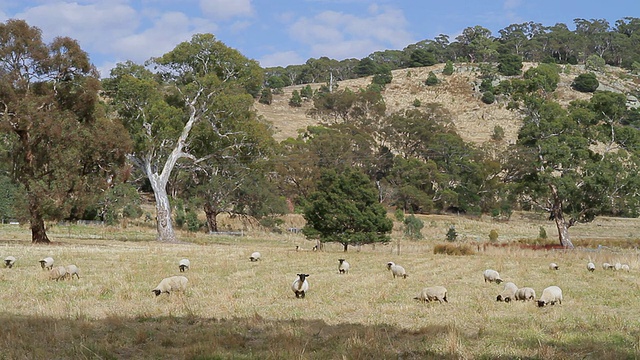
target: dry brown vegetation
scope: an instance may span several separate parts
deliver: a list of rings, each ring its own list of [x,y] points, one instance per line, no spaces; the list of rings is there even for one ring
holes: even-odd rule
[[[398,223],[391,244],[350,248],[345,255],[340,244],[327,244],[323,252],[293,250],[297,244],[309,250],[313,243],[296,234],[266,234],[245,224],[245,237],[219,237],[203,234],[179,233],[185,244],[160,244],[154,241],[154,231],[149,225],[132,223],[127,229],[75,226],[50,228],[53,245],[30,245],[28,228],[0,226],[0,258],[11,255],[18,258],[14,269],[0,268],[0,340],[1,358],[14,359],[232,359],[415,359],[444,358],[615,359],[640,357],[640,324],[637,316],[640,266],[636,232],[640,222],[636,219],[599,218],[593,223],[572,228],[574,243],[580,248],[571,252],[522,249],[520,243],[535,243],[541,225],[554,237],[552,224],[533,214],[517,214],[508,222],[493,222],[488,219],[441,215],[425,217],[424,240],[416,241],[403,240]],[[494,299],[503,287],[483,282],[481,273],[486,267],[498,270],[504,280],[534,288],[539,294],[545,286],[558,285],[564,290],[563,304],[538,309],[533,302],[498,303]],[[188,291],[155,297],[151,290],[161,278],[178,273],[178,261],[185,257],[191,260]],[[80,280],[51,282],[36,261],[44,256],[53,256],[57,264],[77,263],[81,270]],[[454,224],[461,243],[474,247],[476,254],[463,256],[433,254],[433,247],[444,242],[446,231]],[[413,299],[424,286],[447,286],[449,304],[423,304]],[[305,299],[296,299],[289,286],[299,272],[309,273],[310,290]],[[391,260],[405,267],[410,277],[394,280],[384,264]],[[629,263],[631,272],[603,271],[600,265],[604,261]],[[352,266],[348,275],[338,275],[338,258],[346,258]],[[492,228],[500,234],[496,246],[484,246]],[[250,263],[249,254],[260,250],[263,260]],[[594,274],[585,270],[589,259],[599,265]],[[558,272],[547,269],[550,261],[560,264]],[[285,227],[300,220],[291,218]]]

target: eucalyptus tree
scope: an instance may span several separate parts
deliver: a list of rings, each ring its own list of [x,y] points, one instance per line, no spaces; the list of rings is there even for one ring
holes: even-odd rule
[[[49,44],[43,43],[41,31],[21,20],[10,20],[0,25],[0,130],[7,134],[6,139],[12,155],[12,177],[25,191],[33,243],[46,243],[50,241],[46,233],[45,220],[56,220],[80,214],[92,199],[92,195],[108,187],[114,181],[118,181],[119,167],[124,163],[128,137],[120,123],[106,118],[99,100],[100,83],[97,71],[76,41],[66,37],[57,37]]]
[[[263,72],[256,61],[250,60],[236,50],[229,48],[210,34],[197,34],[189,41],[178,44],[173,50],[159,57],[150,59],[147,64],[154,69],[155,73],[151,73],[139,65],[129,63],[117,67],[108,83],[114,104],[135,143],[134,151],[129,154],[129,159],[148,179],[154,192],[156,204],[157,240],[167,242],[177,241],[171,220],[171,211],[167,189],[167,184],[174,169],[179,161],[203,162],[209,155],[196,156],[198,147],[203,145],[192,141],[192,130],[199,125],[214,138],[224,138],[233,133],[234,111],[238,108],[225,106],[229,102],[233,104],[258,95],[263,82]]]

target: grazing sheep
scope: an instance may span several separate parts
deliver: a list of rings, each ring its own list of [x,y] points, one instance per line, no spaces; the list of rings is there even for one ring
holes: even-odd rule
[[[541,296],[538,300],[537,303],[540,308],[548,304],[555,305],[556,303],[561,304],[563,298],[562,294],[562,290],[557,286],[551,286],[544,289]]]
[[[74,275],[79,279],[79,269],[76,265],[72,264],[67,266],[66,267],[66,277],[69,277],[67,278],[72,279]]]
[[[261,260],[261,253],[259,252],[253,252],[249,258],[251,262],[255,262]]]
[[[602,264],[603,269],[606,270],[614,270],[615,268],[616,267],[612,264],[606,262]]]
[[[394,278],[399,277],[405,278],[405,280],[408,276],[408,275],[403,267],[392,262],[388,262],[387,265],[387,269],[392,271],[393,276]]]
[[[558,264],[553,262],[549,264],[549,269],[552,270],[558,270],[559,268]]]
[[[4,267],[12,268],[15,263],[16,259],[15,257],[11,256],[7,256],[4,260]]]
[[[190,268],[190,260],[185,258],[186,259],[181,259],[179,262],[179,270],[180,272],[184,272]]]
[[[42,269],[52,270],[54,262],[54,259],[51,257],[47,257],[40,260],[39,261],[41,265]]]
[[[629,265],[625,264],[622,264],[621,266],[621,270],[624,270],[628,272],[630,271],[630,269]]]
[[[344,274],[348,273],[350,268],[350,264],[344,259],[338,259],[339,263],[338,270],[340,274]]]
[[[59,281],[60,279],[64,279],[66,276],[66,268],[63,266],[58,266],[56,267],[51,269],[49,273],[49,279]]]
[[[621,269],[622,265],[620,262],[616,262],[614,266],[614,270],[617,271],[619,271]]]
[[[414,299],[426,302],[437,301],[441,303],[448,302],[447,297],[447,289],[442,286],[434,286],[432,287],[428,287],[424,288],[418,296],[414,297]]]
[[[535,300],[536,295],[534,289],[529,287],[524,287],[518,289],[515,294],[515,300],[521,300],[525,301],[530,300]]]
[[[166,278],[162,279],[160,283],[152,290],[157,297],[162,293],[170,294],[171,292],[178,291],[182,291],[186,290],[188,279],[184,276],[173,276]]]
[[[587,265],[587,270],[591,272],[595,271],[596,267],[594,263],[593,262],[589,262]]]
[[[305,274],[301,273],[302,274],[297,274],[298,278],[295,279],[291,286],[292,289],[295,294],[296,298],[305,298],[306,292],[307,292],[309,288],[309,284],[306,278],[309,277],[309,274]]]
[[[503,291],[498,295],[497,296],[496,301],[500,301],[509,302],[516,297],[515,296],[515,295],[518,289],[518,287],[512,282],[506,282],[504,285]]]
[[[497,271],[490,269],[488,269],[483,272],[484,281],[487,282],[495,282],[499,284],[503,281],[500,277],[499,273]]]

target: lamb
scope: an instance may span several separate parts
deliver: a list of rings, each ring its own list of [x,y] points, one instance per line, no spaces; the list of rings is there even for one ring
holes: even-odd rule
[[[447,297],[447,289],[442,286],[433,286],[431,287],[427,287],[422,289],[421,293],[417,295],[414,299],[426,302],[437,301],[441,303],[448,302]]]
[[[66,268],[63,266],[58,266],[56,267],[51,269],[49,275],[49,279],[59,281],[60,279],[64,279],[66,276]]]
[[[408,276],[408,275],[403,267],[392,262],[388,262],[387,265],[388,270],[391,270],[392,273],[394,278],[399,277],[405,278],[405,280]]]
[[[521,300],[525,301],[530,300],[535,300],[536,295],[534,289],[529,287],[524,287],[518,289],[515,294],[515,300]]]
[[[496,301],[500,301],[509,302],[516,297],[515,296],[515,295],[518,289],[518,287],[512,282],[506,282],[504,285],[503,291],[497,296]]]
[[[622,268],[622,264],[620,262],[616,262],[614,266],[614,270],[617,271],[618,271]]]
[[[16,259],[15,257],[11,256],[7,256],[4,260],[4,267],[7,268],[12,268],[15,263]]]
[[[558,270],[559,268],[558,264],[554,262],[553,262],[549,264],[549,269],[552,270]]]
[[[589,262],[587,265],[587,270],[591,272],[595,271],[596,266],[595,265],[593,262]]]
[[[190,260],[185,258],[186,259],[181,259],[179,262],[179,271],[182,272],[189,270],[190,266]]]
[[[504,281],[500,278],[500,274],[496,271],[491,269],[488,269],[483,272],[484,280],[486,282],[495,282],[499,284]]]
[[[555,305],[556,303],[561,304],[563,298],[562,294],[562,290],[557,286],[549,286],[543,290],[542,296],[538,299],[537,303],[540,308],[548,304]]]
[[[308,274],[301,273],[296,275],[299,277],[295,279],[291,286],[292,289],[295,294],[296,298],[305,298],[306,292],[307,292],[309,288],[309,284],[306,278],[310,276]]]
[[[52,270],[54,262],[54,259],[51,257],[47,257],[40,260],[39,261],[41,265],[42,269]]]
[[[185,291],[187,286],[188,280],[185,276],[172,276],[167,278],[162,279],[160,283],[151,291],[155,293],[156,297],[163,293],[169,294],[175,291]]]
[[[66,277],[69,277],[67,278],[72,279],[74,275],[79,279],[79,269],[76,265],[72,264],[66,266]]]
[[[615,268],[616,267],[612,264],[606,262],[602,264],[603,269],[606,270],[614,270]]]
[[[249,258],[251,262],[255,262],[261,260],[261,253],[259,252],[253,252]]]
[[[339,263],[338,270],[340,274],[344,274],[348,273],[350,268],[350,264],[344,259],[338,259]]]

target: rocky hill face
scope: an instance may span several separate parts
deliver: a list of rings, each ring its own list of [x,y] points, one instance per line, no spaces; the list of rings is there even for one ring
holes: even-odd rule
[[[472,64],[462,65],[456,64],[454,74],[447,76],[442,74],[444,63],[428,67],[393,70],[393,80],[382,93],[389,113],[414,107],[414,101],[419,100],[422,105],[433,103],[439,104],[449,112],[460,136],[466,141],[481,144],[490,140],[495,126],[499,124],[504,130],[506,144],[515,142],[521,124],[522,116],[519,112],[506,109],[507,101],[498,99],[492,104],[487,105],[480,100],[482,94],[478,90],[480,71]],[[280,141],[290,137],[296,137],[299,131],[319,122],[305,114],[313,105],[311,101],[304,103],[302,107],[291,107],[288,103],[293,90],[300,90],[304,85],[285,87],[283,94],[273,96],[272,105],[266,105],[256,102],[255,106],[257,113],[273,124],[275,140]],[[640,88],[640,78],[636,75],[631,75],[622,68],[607,67],[605,71],[595,73],[601,85],[598,89],[618,92],[628,95],[628,106],[638,106],[637,99],[629,95]],[[561,79],[554,94],[557,101],[566,106],[573,100],[590,98],[591,94],[575,91],[570,86],[576,76],[586,72],[583,65],[562,65]],[[338,88],[357,90],[370,84],[371,77],[339,81]],[[428,87],[424,83],[430,71],[434,72],[440,80],[440,84]],[[529,63],[524,65],[523,72],[535,65]],[[312,88],[316,89],[322,84],[311,84]]]

